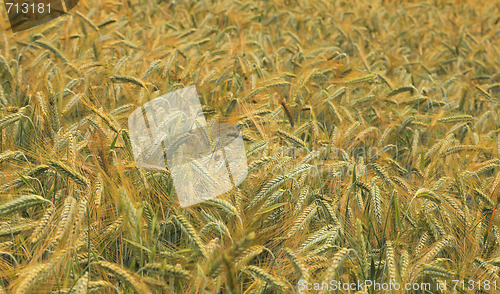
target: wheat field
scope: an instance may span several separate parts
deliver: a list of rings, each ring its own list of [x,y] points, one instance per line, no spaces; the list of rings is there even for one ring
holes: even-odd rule
[[[500,219],[497,213],[500,189],[500,5],[499,1],[329,1],[325,0],[209,1],[83,0],[68,14],[36,28],[12,35],[3,17],[0,45],[0,293],[497,293],[500,289]],[[243,184],[223,195],[187,208],[180,208],[169,170],[148,171],[135,166],[127,123],[128,115],[142,104],[163,94],[195,84],[208,122],[227,122],[239,126],[245,142],[249,173]],[[318,283],[368,281],[396,284],[431,285],[431,289],[317,289]],[[436,287],[447,280],[447,289]]]

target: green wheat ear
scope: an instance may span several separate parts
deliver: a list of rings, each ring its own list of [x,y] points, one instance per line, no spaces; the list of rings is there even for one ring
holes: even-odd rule
[[[21,210],[41,204],[48,201],[42,197],[38,195],[23,195],[18,197],[17,197],[10,201],[9,202],[0,204],[0,216],[6,216],[15,212]]]
[[[104,261],[100,261],[96,264],[108,270],[122,279],[126,283],[132,287],[133,289],[139,293],[151,293],[149,289],[140,276],[132,272],[125,268],[113,263]]]
[[[145,88],[146,86],[144,82],[134,77],[130,76],[113,76],[110,78],[112,82],[117,83],[129,83]]]
[[[49,162],[50,166],[54,167],[57,171],[66,176],[67,176],[77,183],[84,186],[88,186],[88,180],[82,175],[65,164],[61,162],[53,160]]]
[[[65,63],[69,64],[69,62],[65,56],[56,48],[54,47],[50,44],[46,42],[41,40],[38,40],[33,43],[43,48],[48,50],[54,54],[54,55],[60,59]]]

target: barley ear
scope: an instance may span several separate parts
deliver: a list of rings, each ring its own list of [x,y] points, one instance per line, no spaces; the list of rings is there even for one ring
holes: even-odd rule
[[[135,273],[128,270],[128,269],[124,268],[117,264],[105,261],[100,261],[96,263],[102,267],[110,271],[121,279],[130,286],[138,293],[151,293],[147,285],[143,282],[141,277]]]

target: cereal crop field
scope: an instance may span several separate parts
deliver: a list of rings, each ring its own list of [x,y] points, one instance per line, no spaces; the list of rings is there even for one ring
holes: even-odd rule
[[[204,0],[83,0],[70,12],[43,25],[14,34],[9,30],[6,15],[2,7],[0,42],[0,293],[455,293],[500,293],[500,219],[499,215],[500,175],[500,1],[374,1],[280,0],[258,1]],[[180,207],[169,169],[147,170],[135,165],[127,121],[133,110],[162,94],[195,85],[207,121],[237,124],[244,140],[249,174],[237,188],[210,200],[184,208]]]

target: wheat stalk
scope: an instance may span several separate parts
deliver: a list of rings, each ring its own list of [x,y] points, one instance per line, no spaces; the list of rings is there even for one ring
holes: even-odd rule
[[[110,271],[119,277],[129,285],[136,291],[139,293],[151,293],[147,286],[144,283],[141,278],[137,274],[130,271],[116,264],[109,262],[104,261],[100,261],[96,264]]]
[[[49,161],[50,166],[54,167],[56,171],[70,178],[77,183],[84,186],[88,186],[89,185],[87,179],[82,175],[71,168],[65,164],[61,162],[52,160],[53,161]]]
[[[263,280],[272,285],[279,291],[284,291],[289,288],[286,284],[277,278],[268,273],[263,269],[256,266],[251,265],[244,268],[243,271],[255,276]]]
[[[181,228],[183,232],[187,235],[189,239],[195,247],[199,254],[200,254],[205,257],[204,247],[200,237],[191,224],[182,214],[177,214],[176,217],[177,222]]]

